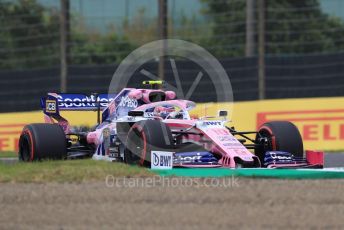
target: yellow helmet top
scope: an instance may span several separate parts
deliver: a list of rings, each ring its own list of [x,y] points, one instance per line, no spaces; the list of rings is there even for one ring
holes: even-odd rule
[[[164,84],[164,81],[160,80],[145,80],[147,81],[143,81],[142,84],[145,85],[150,85],[152,89],[153,88],[158,88],[158,86],[160,86]]]

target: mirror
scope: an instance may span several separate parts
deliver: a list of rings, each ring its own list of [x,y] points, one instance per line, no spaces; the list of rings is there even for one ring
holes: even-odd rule
[[[223,110],[219,110],[218,112],[218,116],[221,117],[227,117],[228,113],[228,111]]]

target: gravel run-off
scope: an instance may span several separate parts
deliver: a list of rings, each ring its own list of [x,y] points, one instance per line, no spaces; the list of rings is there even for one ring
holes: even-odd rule
[[[290,180],[238,178],[198,179],[176,178],[172,181],[163,181],[157,177],[155,181],[135,178],[108,180],[107,184],[103,182],[87,182],[76,184],[71,183],[67,184],[51,183],[44,184],[24,183],[1,183],[0,202],[0,229],[6,229],[227,229],[231,228],[250,229],[273,229],[277,228],[292,229],[321,229],[325,228],[342,229],[344,225],[344,180]]]

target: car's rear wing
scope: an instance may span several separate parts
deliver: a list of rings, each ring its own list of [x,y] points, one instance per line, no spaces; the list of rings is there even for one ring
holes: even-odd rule
[[[65,110],[72,111],[95,111],[106,108],[110,102],[114,99],[115,95],[114,94],[108,95],[110,94],[94,94],[90,95],[78,94],[65,94],[49,93],[46,97],[41,98],[41,107],[44,113],[48,115],[57,114],[61,111]]]

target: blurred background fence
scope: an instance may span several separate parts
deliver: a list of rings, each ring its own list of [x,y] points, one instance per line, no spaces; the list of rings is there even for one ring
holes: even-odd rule
[[[281,98],[344,96],[344,1],[338,0],[145,0],[1,0],[0,8],[0,112],[35,110],[39,108],[39,97],[49,92],[76,92],[80,93],[107,92],[109,83],[116,68],[123,58],[136,48],[148,42],[166,37],[186,40],[201,45],[217,58],[229,74],[233,89],[235,101]],[[196,76],[198,71],[190,61],[184,60],[178,69],[180,75]],[[207,82],[202,82],[204,94],[196,94],[191,99],[200,102],[213,99],[207,96]],[[148,66],[148,70],[158,75],[159,62],[153,61]],[[168,64],[164,64],[166,78],[171,74]]]

